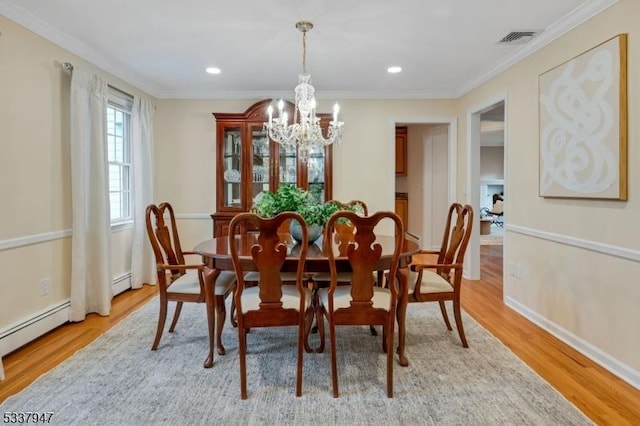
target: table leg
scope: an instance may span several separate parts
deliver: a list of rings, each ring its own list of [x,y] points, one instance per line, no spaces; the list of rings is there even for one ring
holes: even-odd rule
[[[215,281],[221,271],[205,267],[204,270],[205,292],[205,300],[207,315],[207,319],[209,339],[209,353],[204,363],[204,368],[211,368],[214,363],[215,330],[215,312],[214,289]]]
[[[396,312],[398,325],[398,332],[399,336],[398,341],[398,345],[399,365],[407,367],[409,363],[405,353],[406,333],[406,311],[408,303],[408,268],[399,268],[397,276],[399,283],[399,290],[397,310]]]

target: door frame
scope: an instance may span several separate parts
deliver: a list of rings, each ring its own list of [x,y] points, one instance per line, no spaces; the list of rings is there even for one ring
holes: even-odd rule
[[[475,212],[471,238],[469,244],[469,254],[465,257],[464,274],[465,278],[472,280],[480,280],[480,246],[479,242],[480,228],[480,216],[479,212],[480,206],[480,117],[482,113],[492,108],[497,104],[504,102],[504,192],[508,195],[508,164],[507,159],[508,145],[507,141],[508,109],[508,101],[506,92],[485,100],[467,110],[467,139],[466,143],[467,159],[467,173],[466,200],[473,208]],[[507,218],[505,215],[504,219],[505,235],[503,241],[503,253],[505,253],[508,242],[507,233]]]

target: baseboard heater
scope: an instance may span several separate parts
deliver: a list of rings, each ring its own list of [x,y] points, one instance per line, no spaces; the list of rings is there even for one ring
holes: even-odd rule
[[[38,312],[24,320],[14,324],[3,330],[0,330],[0,356],[8,354],[52,330],[68,322],[69,318],[70,304],[70,300],[66,300]],[[131,273],[126,273],[113,279],[113,290],[114,296],[130,288],[131,288]]]
[[[15,324],[0,332],[0,346],[2,349],[2,355],[9,353],[34,340],[68,321],[69,317],[70,300],[67,300],[59,304],[52,306],[19,323]]]

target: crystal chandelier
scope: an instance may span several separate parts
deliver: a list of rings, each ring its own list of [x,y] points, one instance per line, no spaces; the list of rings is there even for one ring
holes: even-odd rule
[[[268,132],[270,138],[284,146],[297,147],[299,156],[303,161],[307,161],[309,154],[311,150],[335,143],[340,143],[344,124],[338,120],[339,105],[335,103],[333,111],[333,120],[329,124],[327,138],[324,137],[320,124],[320,120],[316,115],[316,101],[314,95],[315,90],[311,83],[311,77],[306,71],[306,33],[313,28],[313,23],[306,21],[296,22],[296,27],[303,35],[302,74],[299,74],[298,84],[295,89],[295,107],[293,121],[290,125],[288,121],[288,115],[284,110],[284,103],[282,99],[278,103],[279,115],[274,119],[273,114],[273,108],[270,104],[268,108],[269,121],[263,125]]]

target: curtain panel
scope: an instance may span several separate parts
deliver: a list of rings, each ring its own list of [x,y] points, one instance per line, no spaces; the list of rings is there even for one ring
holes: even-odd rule
[[[87,313],[94,312],[104,316],[109,314],[113,295],[111,265],[111,236],[109,204],[106,129],[107,85],[102,78],[75,67],[72,73],[70,99],[70,135],[72,198],[72,257],[70,321],[83,321]]]
[[[153,202],[153,174],[152,165],[154,105],[147,99],[134,97],[132,113],[132,159],[133,219],[134,226],[133,231],[131,269],[131,284],[134,289],[142,287],[145,283],[152,284],[156,283],[155,261],[151,247],[147,237],[145,215],[146,207]]]

